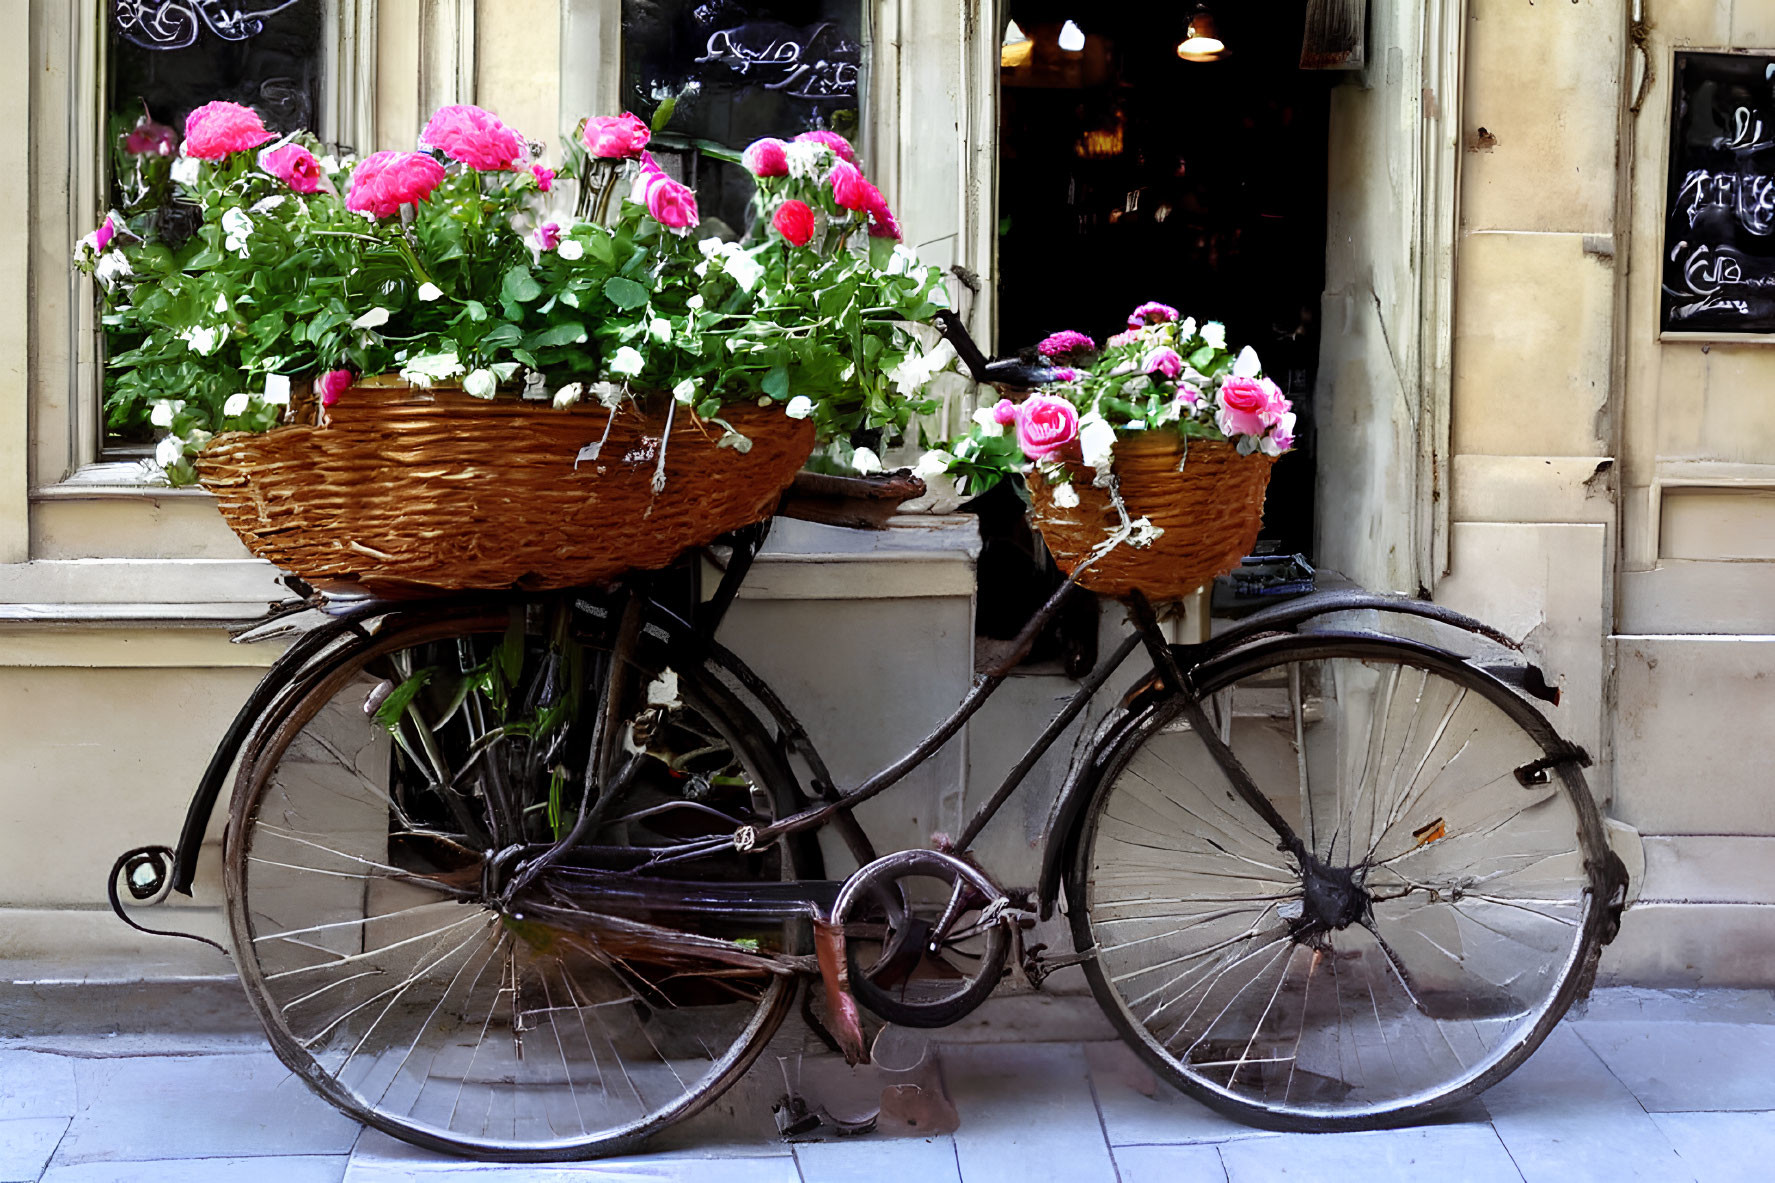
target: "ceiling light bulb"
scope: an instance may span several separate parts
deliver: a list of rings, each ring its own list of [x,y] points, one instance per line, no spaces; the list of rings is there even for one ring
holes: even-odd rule
[[[1058,44],[1060,49],[1066,52],[1075,53],[1083,51],[1086,44],[1086,37],[1075,21],[1069,19],[1064,24],[1058,38]]]
[[[1205,62],[1218,60],[1226,54],[1226,47],[1218,34],[1217,23],[1205,4],[1197,7],[1186,28],[1185,38],[1178,46],[1176,51],[1179,57],[1189,61]]]

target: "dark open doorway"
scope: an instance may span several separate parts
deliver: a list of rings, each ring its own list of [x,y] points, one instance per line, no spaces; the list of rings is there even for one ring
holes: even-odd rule
[[[1058,329],[1080,329],[1100,341],[1124,327],[1128,311],[1146,300],[1162,300],[1199,319],[1224,321],[1230,342],[1255,346],[1269,375],[1286,389],[1300,416],[1299,449],[1276,466],[1268,499],[1264,535],[1288,550],[1310,553],[1313,539],[1314,421],[1311,404],[1319,349],[1319,305],[1324,282],[1329,84],[1326,74],[1299,69],[1306,0],[1224,3],[1212,6],[1229,56],[1213,62],[1184,61],[1177,54],[1194,3],[1086,5],[1075,0],[1007,0],[1002,11],[1028,37],[1027,47],[1007,47],[1001,72],[997,349],[1013,354]]]

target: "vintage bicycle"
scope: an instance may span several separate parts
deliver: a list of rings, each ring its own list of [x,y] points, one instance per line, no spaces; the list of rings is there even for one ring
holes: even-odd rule
[[[853,813],[944,747],[993,694],[1076,587],[1068,581],[1031,620],[1011,653],[913,750],[853,786],[836,784],[805,728],[779,695],[720,641],[720,628],[766,536],[768,523],[729,536],[713,592],[685,594],[679,576],[635,573],[607,587],[395,601],[314,599],[241,637],[294,636],[225,735],[192,801],[178,845],[126,852],[109,888],[147,904],[192,887],[199,847],[224,783],[233,774],[224,850],[227,921],[243,985],[277,1055],[316,1091],[357,1120],[422,1146],[495,1160],[559,1160],[621,1151],[699,1110],[744,1074],[800,998],[812,1029],[855,1059],[865,1054],[856,1002],[884,1023],[937,1028],[968,1015],[1017,963],[1033,984],[1076,964],[1121,1037],[1166,1081],[1244,1122],[1285,1130],[1361,1129],[1409,1122],[1479,1093],[1525,1060],[1588,983],[1619,922],[1627,882],[1584,780],[1585,752],[1559,737],[1536,704],[1558,696],[1509,638],[1435,603],[1325,590],[1257,612],[1202,643],[1174,645],[1143,594],[1127,599],[1128,629],[945,848],[879,853]],[[1036,883],[1006,884],[969,855],[977,836],[1093,699],[1118,676],[1126,687],[1071,765],[1050,817]],[[947,327],[978,380],[1033,387],[1044,374],[1015,360],[986,362],[952,321]],[[1376,628],[1384,618],[1426,620],[1477,642],[1461,651]],[[1021,948],[1024,928],[1059,911],[1071,926],[1071,953]],[[859,869],[834,876],[826,856],[840,846]]]

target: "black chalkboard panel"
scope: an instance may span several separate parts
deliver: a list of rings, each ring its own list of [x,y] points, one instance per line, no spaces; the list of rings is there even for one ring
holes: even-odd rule
[[[668,97],[678,98],[665,138],[703,140],[736,150],[763,136],[787,137],[819,127],[857,138],[863,90],[863,0],[623,0],[624,107],[646,118]],[[744,171],[705,156],[694,162],[689,179],[696,188],[705,219],[715,217],[740,230],[752,189]]]
[[[1775,54],[1677,52],[1675,56],[1668,185],[1666,199],[1661,324],[1664,333],[1727,334],[1775,334]]]

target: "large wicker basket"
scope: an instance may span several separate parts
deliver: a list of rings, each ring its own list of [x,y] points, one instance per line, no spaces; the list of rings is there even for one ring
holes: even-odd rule
[[[753,443],[748,451],[716,446],[722,431],[679,410],[666,451],[664,491],[652,491],[664,422],[627,405],[613,414],[595,402],[558,410],[547,403],[481,400],[452,389],[417,390],[375,378],[341,396],[325,425],[288,425],[263,434],[229,433],[214,438],[198,457],[198,477],[216,496],[223,516],[256,555],[321,585],[350,581],[381,592],[505,587],[552,588],[594,583],[630,569],[664,568],[686,550],[768,515],[812,450],[813,425],[785,417],[779,407],[733,406],[722,416]],[[597,459],[575,462],[582,448],[603,438]]]
[[[1185,442],[1173,432],[1161,431],[1123,439],[1115,445],[1113,465],[1122,497],[1132,518],[1147,517],[1164,532],[1147,548],[1121,544],[1079,576],[1080,584],[1102,595],[1122,597],[1137,589],[1154,599],[1172,599],[1186,595],[1218,575],[1234,569],[1254,545],[1261,526],[1264,499],[1273,459],[1263,455],[1240,456],[1231,442],[1199,440]],[[1056,505],[1050,484],[1037,474],[1028,480],[1036,522],[1059,566],[1070,575],[1121,523],[1107,491],[1093,486],[1094,469],[1069,461],[1079,505],[1070,509]]]

